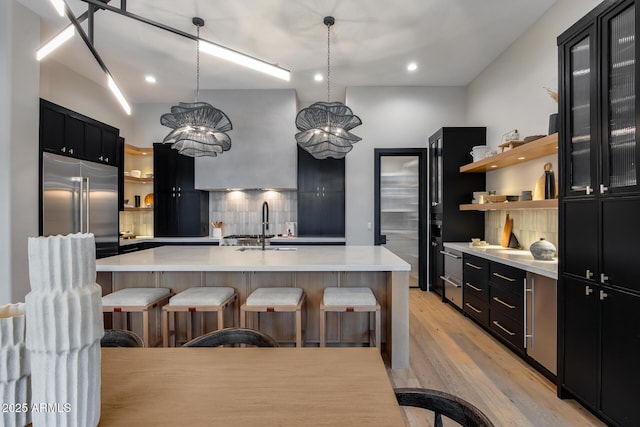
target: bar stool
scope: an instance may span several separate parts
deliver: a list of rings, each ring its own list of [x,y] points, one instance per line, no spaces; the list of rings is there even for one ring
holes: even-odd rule
[[[187,312],[187,341],[191,341],[192,337],[192,321],[193,313],[198,312],[217,312],[217,329],[224,329],[224,310],[232,304],[237,301],[238,295],[234,288],[226,287],[193,287],[177,294],[169,299],[169,303],[162,307],[163,343],[163,347],[168,347],[170,334],[174,336],[174,346],[176,337],[175,322],[175,318],[176,312]],[[174,326],[174,330],[170,330],[170,315]],[[238,318],[234,314],[234,319]]]
[[[295,312],[296,324],[296,347],[302,347],[302,307],[305,300],[306,296],[301,288],[295,288],[276,287],[272,288],[259,288],[254,291],[247,297],[246,301],[241,307],[241,328],[245,328],[247,312]]]
[[[380,306],[370,288],[362,287],[342,288],[330,287],[324,289],[323,299],[320,305],[320,347],[326,347],[326,312],[370,312],[369,317],[369,342],[372,346],[372,340],[375,340],[375,346],[380,350],[381,323]],[[375,317],[375,336],[371,329],[371,317],[372,313]]]
[[[173,294],[169,288],[125,288],[102,297],[103,313],[109,312],[114,313],[125,313],[123,329],[128,329],[128,313],[135,312],[142,312],[143,318],[143,342],[151,348],[150,339],[149,311],[159,306],[167,303]]]

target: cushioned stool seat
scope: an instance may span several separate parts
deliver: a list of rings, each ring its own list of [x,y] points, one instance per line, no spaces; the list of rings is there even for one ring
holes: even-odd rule
[[[181,292],[170,298],[169,303],[163,306],[163,346],[169,346],[169,338],[172,334],[175,338],[175,312],[185,312],[189,313],[187,320],[187,341],[192,340],[192,313],[197,312],[217,312],[217,318],[218,322],[217,329],[224,329],[224,310],[237,300],[237,293],[234,288],[226,287],[193,287]],[[201,324],[201,331],[200,335],[204,334],[204,320]],[[174,328],[170,329],[169,320],[174,322]]]
[[[305,299],[305,295],[302,288],[276,287],[271,288],[259,288],[252,292],[241,307],[241,315],[240,319],[242,329],[246,324],[246,320],[247,312],[295,312],[296,324],[296,347],[302,347],[302,309]]]
[[[149,311],[163,304],[167,303],[169,299],[173,294],[169,288],[127,288],[109,294],[102,297],[103,312],[121,313],[142,312],[143,316],[143,340],[146,345],[151,346],[150,341],[149,316]],[[124,317],[124,329],[128,329],[127,325],[128,319],[126,315]]]
[[[370,327],[370,345],[375,339],[375,346],[380,348],[381,321],[380,316],[380,306],[370,288],[364,287],[339,288],[335,287],[330,287],[324,289],[323,299],[320,305],[320,347],[326,347],[326,312],[370,312],[370,317],[369,321],[371,326],[371,315],[375,316],[375,336]]]

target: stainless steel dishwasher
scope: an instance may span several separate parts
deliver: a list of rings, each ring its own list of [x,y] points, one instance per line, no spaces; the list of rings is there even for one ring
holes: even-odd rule
[[[526,302],[526,353],[556,376],[557,358],[557,293],[556,280],[528,272],[526,280],[525,298]]]
[[[444,281],[444,298],[452,303],[459,308],[462,309],[463,299],[463,288],[462,284],[463,272],[463,261],[461,252],[446,247],[440,252],[444,258],[444,275],[439,277]]]

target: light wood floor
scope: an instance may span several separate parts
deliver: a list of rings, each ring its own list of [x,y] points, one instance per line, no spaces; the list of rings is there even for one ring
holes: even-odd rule
[[[479,327],[448,304],[443,304],[437,294],[410,289],[410,370],[388,370],[394,387],[421,387],[442,390],[459,396],[472,403],[485,413],[496,426],[603,426],[604,424],[573,400],[562,400],[556,397],[556,386],[544,377]],[[405,414],[410,426],[432,425],[427,411],[407,407]]]

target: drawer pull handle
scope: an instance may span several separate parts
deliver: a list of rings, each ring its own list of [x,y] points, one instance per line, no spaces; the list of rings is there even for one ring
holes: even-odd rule
[[[465,266],[466,265],[473,268],[478,270],[482,270],[482,267],[478,266],[468,262],[465,262]]]
[[[517,335],[515,333],[510,331],[501,325],[496,321],[492,321],[493,324],[511,336]]]
[[[455,259],[461,259],[461,256],[456,255],[447,251],[441,250],[440,253],[447,256],[451,257]]]
[[[458,284],[454,282],[450,279],[449,278],[444,276],[440,276],[441,279],[446,282],[457,288],[459,288],[463,285]]]
[[[493,275],[500,278],[511,282],[515,282],[517,280],[494,272]]]
[[[466,285],[474,290],[478,292],[482,292],[483,290],[480,288],[476,287],[468,282],[465,282]]]
[[[469,308],[477,313],[483,313],[481,312],[483,311],[479,310],[473,306],[469,303],[465,303],[466,306],[469,307]]]
[[[501,299],[497,297],[493,297],[492,299],[497,302],[509,308],[510,309],[514,309],[517,307],[512,305],[511,305],[501,300]]]

